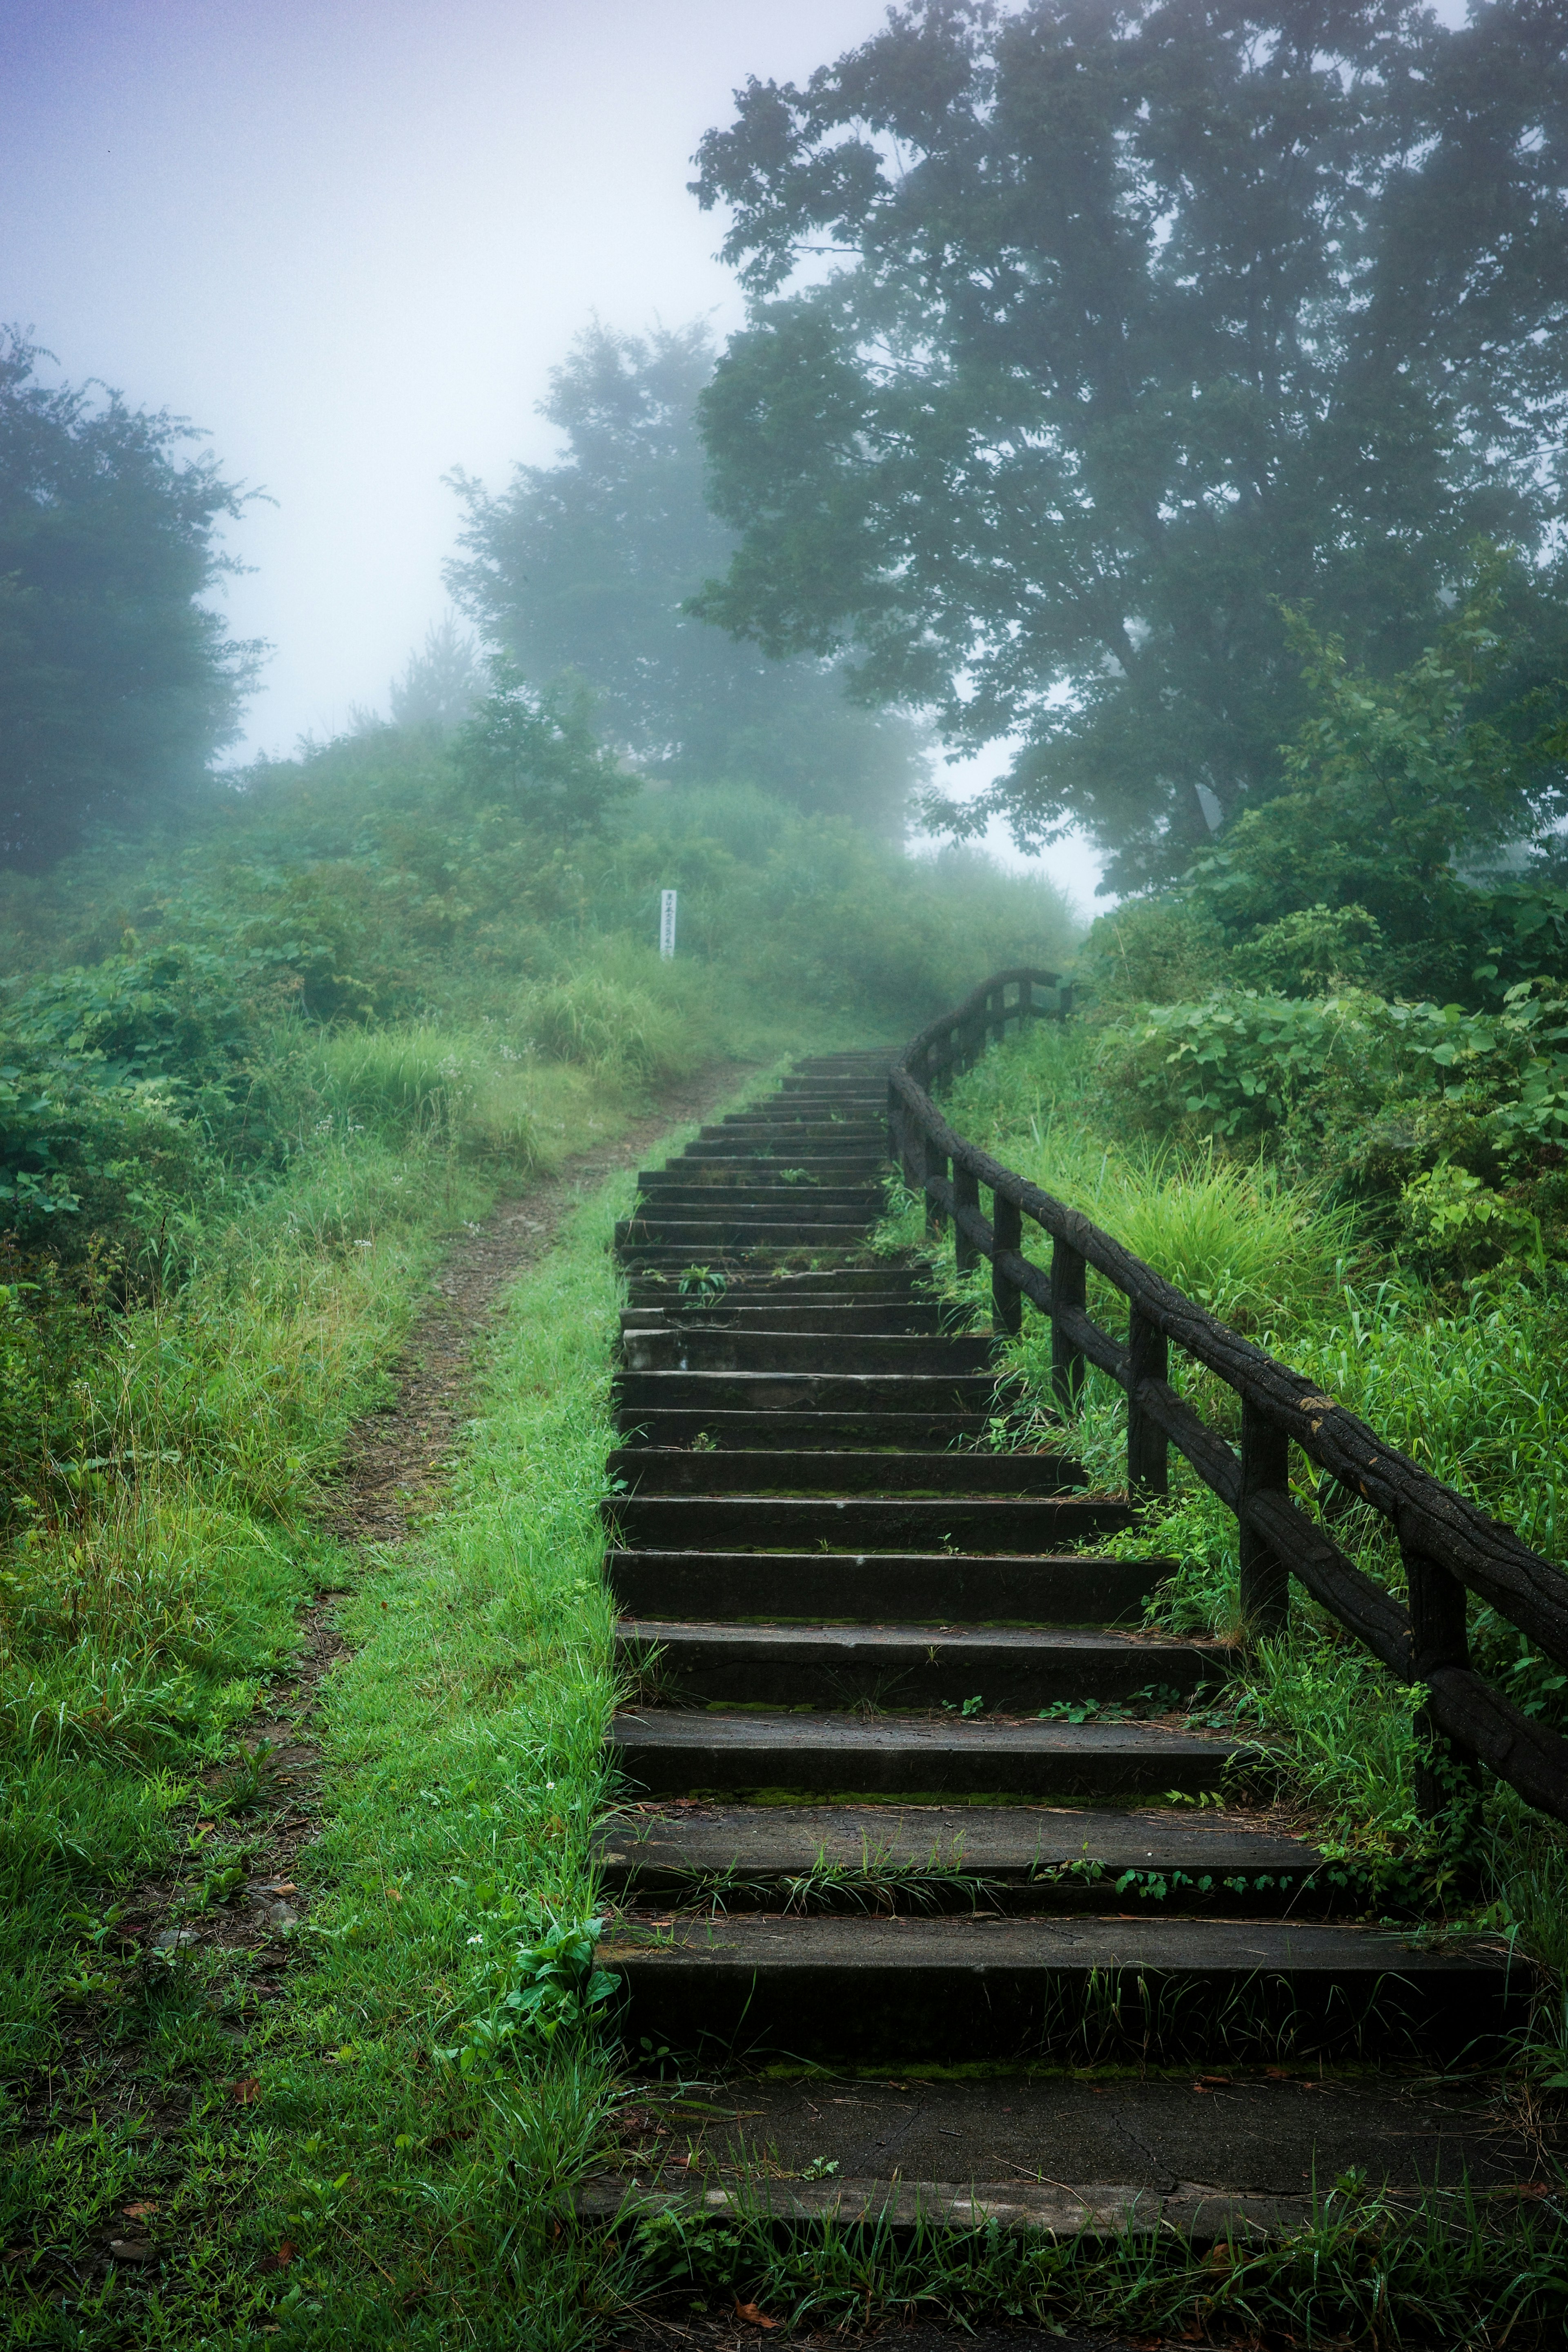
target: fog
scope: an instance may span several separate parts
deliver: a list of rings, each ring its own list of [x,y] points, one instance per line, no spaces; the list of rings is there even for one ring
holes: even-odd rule
[[[715,256],[722,226],[686,193],[693,149],[746,77],[801,77],[879,25],[882,0],[671,0],[654,9],[625,0],[581,0],[570,9],[532,0],[267,0],[10,2],[0,15],[0,200],[6,221],[0,317],[32,330],[68,381],[99,376],[139,405],[174,408],[205,427],[227,472],[267,494],[227,535],[247,570],[226,592],[235,634],[271,643],[241,755],[340,730],[354,704],[384,707],[388,678],[444,605],[439,567],[453,547],[458,507],[441,477],[456,466],[499,484],[515,461],[552,455],[554,437],[532,413],[549,371],[592,313],[626,329],[706,315],[721,335],[742,317],[734,279]],[[1074,887],[1092,887],[1093,867],[1069,855]]]

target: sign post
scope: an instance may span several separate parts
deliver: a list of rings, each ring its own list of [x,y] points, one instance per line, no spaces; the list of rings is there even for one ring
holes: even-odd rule
[[[664,889],[661,894],[661,909],[659,940],[660,958],[668,959],[675,955],[677,919],[677,892],[673,889]]]

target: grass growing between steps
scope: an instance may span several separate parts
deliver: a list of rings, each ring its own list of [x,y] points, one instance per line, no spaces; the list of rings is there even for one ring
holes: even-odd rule
[[[1568,2306],[1568,2229],[1552,2207],[1497,2213],[1459,2197],[1444,2218],[1400,2211],[1352,2173],[1320,2189],[1312,2219],[1279,2242],[1240,2237],[1197,2248],[1172,2231],[1142,2231],[1115,2240],[1026,2238],[994,2224],[976,2231],[824,2225],[782,2235],[775,2226],[659,2213],[635,2225],[631,2239],[645,2303],[670,2320],[750,2305],[778,2325],[850,2332],[924,2321],[968,2330],[988,2320],[1058,2331],[1104,2327],[1194,2343],[1368,2347],[1368,2352],[1487,2351],[1508,2344],[1515,2352],[1560,2344]]]
[[[1568,1418],[1568,1276],[1501,1274],[1456,1291],[1426,1284],[1310,1184],[1258,1159],[1127,1135],[1115,1106],[1096,1094],[1094,1034],[1076,1024],[1040,1024],[993,1051],[955,1086],[947,1113],[957,1131],[1102,1224],[1193,1297],[1334,1395],[1404,1450],[1553,1558],[1568,1549],[1563,1465]],[[1490,1783],[1479,1837],[1462,1856],[1417,1816],[1412,1696],[1296,1586],[1288,1637],[1240,1651],[1226,1711],[1239,1731],[1264,1729],[1279,1744],[1287,1796],[1359,1876],[1375,1915],[1501,1931],[1543,1967],[1538,2029],[1525,2063],[1545,2080],[1568,2075],[1568,2013],[1560,1987],[1568,1960],[1568,1832],[1530,1811],[1503,1784]],[[1239,1637],[1236,1521],[1173,1450],[1171,1506],[1107,1549],[1159,1549],[1179,1563],[1151,1608],[1155,1622],[1170,1629]],[[1528,1710],[1563,1727],[1568,1679],[1500,1619],[1471,1600],[1471,1643],[1477,1664]],[[1125,1484],[1125,1397],[1108,1377],[1091,1370],[1073,1442],[1094,1478],[1113,1489]],[[1334,1516],[1334,1536],[1373,1575],[1404,1594],[1397,1543],[1368,1506]],[[1172,1381],[1233,1444],[1239,1439],[1239,1403],[1222,1381],[1173,1352]],[[1045,1414],[1052,1402],[1047,1322],[1026,1304],[1024,1335],[1007,1352]],[[932,1255],[938,1286],[986,1318],[990,1270],[959,1280],[949,1244]],[[921,1244],[921,1223],[916,1203],[897,1192],[883,1242]],[[1111,1331],[1125,1329],[1125,1302],[1091,1272],[1089,1311]],[[1335,1507],[1300,1454],[1293,1454],[1294,1499],[1310,1513]],[[1026,1252],[1045,1263],[1049,1245],[1026,1225]]]

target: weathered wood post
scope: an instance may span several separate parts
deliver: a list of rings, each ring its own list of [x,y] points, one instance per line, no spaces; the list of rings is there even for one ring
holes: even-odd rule
[[[956,1160],[953,1164],[953,1181],[955,1204],[959,1209],[979,1210],[979,1185],[977,1178]],[[955,1218],[954,1229],[955,1269],[961,1275],[973,1271],[981,1255],[978,1246]]]
[[[1150,1379],[1164,1382],[1168,1376],[1168,1349],[1165,1336],[1136,1306],[1129,1304],[1128,1487],[1134,1501],[1164,1501],[1168,1495],[1168,1440],[1163,1428],[1141,1407],[1138,1398],[1139,1382]]]
[[[1015,1338],[1020,1333],[1022,1321],[1022,1294],[1016,1283],[1005,1275],[993,1260],[993,1326],[994,1332]],[[994,1249],[998,1255],[1004,1252],[1021,1253],[1022,1211],[1000,1192],[994,1192],[993,1203]]]
[[[1289,1615],[1289,1570],[1264,1538],[1249,1525],[1247,1507],[1253,1496],[1270,1491],[1289,1494],[1289,1437],[1246,1397],[1242,1398],[1241,1487],[1238,1513],[1239,1591],[1241,1612],[1250,1632],[1267,1633],[1282,1632]]]
[[[1412,1676],[1420,1685],[1441,1668],[1468,1668],[1470,1662],[1465,1588],[1438,1561],[1401,1542],[1407,1581],[1412,1633]],[[1479,1760],[1474,1748],[1440,1732],[1426,1707],[1420,1707],[1413,1720],[1417,1751],[1416,1789],[1419,1810],[1429,1822],[1447,1815],[1461,1836],[1473,1827],[1481,1795]]]
[[[949,1171],[948,1154],[929,1136],[924,1139],[922,1172],[925,1207],[925,1231],[928,1237],[939,1237],[945,1229],[945,1215],[939,1199],[931,1189],[932,1183],[945,1181]]]
[[[1064,1332],[1058,1318],[1063,1308],[1087,1311],[1087,1264],[1081,1254],[1059,1237],[1054,1240],[1051,1270],[1053,1392],[1058,1411],[1065,1415],[1075,1415],[1080,1404],[1085,1382],[1085,1362],[1081,1348]]]

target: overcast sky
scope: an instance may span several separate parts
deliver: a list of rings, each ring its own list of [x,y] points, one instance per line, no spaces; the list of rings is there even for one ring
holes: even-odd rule
[[[458,509],[441,476],[458,466],[498,486],[516,461],[551,456],[555,438],[532,413],[549,371],[592,313],[628,330],[705,315],[721,334],[742,317],[733,280],[714,257],[722,226],[687,194],[694,148],[747,77],[801,78],[882,23],[879,0],[0,0],[0,320],[31,329],[69,381],[99,376],[137,405],[171,408],[205,427],[226,473],[268,493],[229,534],[233,551],[254,569],[226,592],[234,634],[272,643],[246,748],[289,751],[300,735],[341,730],[353,703],[384,706],[388,678],[444,607],[440,565],[453,547]],[[1047,854],[1047,867],[1087,896],[1095,866],[1073,851]]]

